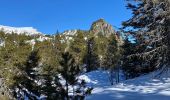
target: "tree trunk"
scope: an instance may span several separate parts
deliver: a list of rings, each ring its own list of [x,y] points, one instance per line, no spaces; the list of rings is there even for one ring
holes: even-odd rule
[[[111,85],[113,85],[113,69],[111,69],[109,75],[110,73],[109,78]]]
[[[117,71],[118,77],[117,76],[118,80],[117,82],[119,83],[120,79],[119,78],[120,78],[119,74],[120,70],[118,65],[118,70]]]
[[[74,87],[74,85],[72,86],[73,90],[73,99],[75,97],[74,90],[75,92]]]
[[[66,96],[67,100],[69,100],[68,89],[68,83],[66,79]]]

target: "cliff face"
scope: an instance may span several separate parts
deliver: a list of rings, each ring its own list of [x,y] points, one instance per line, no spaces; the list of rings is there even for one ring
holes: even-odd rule
[[[96,21],[95,21],[92,25],[90,29],[90,31],[94,33],[95,35],[100,34],[104,35],[105,36],[110,36],[111,34],[115,34],[115,32],[111,24],[108,24],[104,19],[100,19]]]

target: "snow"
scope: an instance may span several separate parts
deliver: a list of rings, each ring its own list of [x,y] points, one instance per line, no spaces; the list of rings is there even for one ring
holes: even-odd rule
[[[42,42],[46,40],[51,40],[51,38],[43,36],[41,36],[35,40]]]
[[[87,40],[89,38],[85,37],[84,36],[84,40]]]
[[[36,41],[42,42],[47,40],[51,40],[51,38],[43,36],[41,36],[35,39],[32,39],[24,42],[30,44],[32,46],[32,50],[33,50],[36,43]]]
[[[0,30],[6,33],[10,34],[14,32],[15,33],[20,34],[33,35],[37,34],[41,34],[43,33],[36,31],[38,30],[32,27],[16,27],[6,26],[0,25]]]
[[[115,85],[111,86],[108,79],[108,73],[109,72],[105,71],[97,70],[99,71],[94,71],[80,76],[80,78],[85,80],[88,84],[89,85],[94,87],[93,92],[92,90],[92,95],[86,97],[86,100],[170,100],[170,74],[165,74],[160,77],[155,78],[155,74],[156,75],[160,72],[153,72],[147,75],[142,76],[134,79],[127,80]],[[167,73],[169,73],[168,71]]]
[[[79,76],[79,79],[84,80],[89,84],[86,85],[93,87],[94,87],[109,86],[110,84],[108,76],[109,75],[107,71],[98,70],[94,71],[87,73],[84,74]]]
[[[68,36],[74,36],[77,32],[77,30],[69,30],[62,33],[65,35]]]
[[[5,41],[0,38],[0,47],[5,46]]]

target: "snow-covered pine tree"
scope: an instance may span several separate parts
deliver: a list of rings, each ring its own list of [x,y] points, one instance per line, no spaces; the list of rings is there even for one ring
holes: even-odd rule
[[[137,57],[144,60],[146,60],[149,62],[144,62],[140,65],[147,65],[156,68],[162,68],[163,66],[167,66],[164,68],[167,68],[170,64],[170,40],[169,42],[170,36],[170,1],[168,0],[127,0],[130,1],[134,1],[130,3],[128,3],[127,8],[132,10],[133,15],[132,18],[125,22],[123,22],[124,27],[126,32],[129,33],[131,33],[136,39],[138,43],[139,41],[138,48],[141,48],[142,46],[142,50],[138,51],[133,54],[127,56],[127,58],[132,58],[136,56]],[[126,30],[129,29],[133,29],[129,31]]]

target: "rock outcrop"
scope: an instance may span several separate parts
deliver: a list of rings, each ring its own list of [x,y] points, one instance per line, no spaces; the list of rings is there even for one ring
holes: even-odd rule
[[[90,29],[90,31],[94,33],[95,35],[100,34],[104,35],[105,36],[110,36],[111,34],[115,34],[116,33],[111,24],[109,24],[103,19],[98,19],[100,20],[95,21],[92,25]]]

